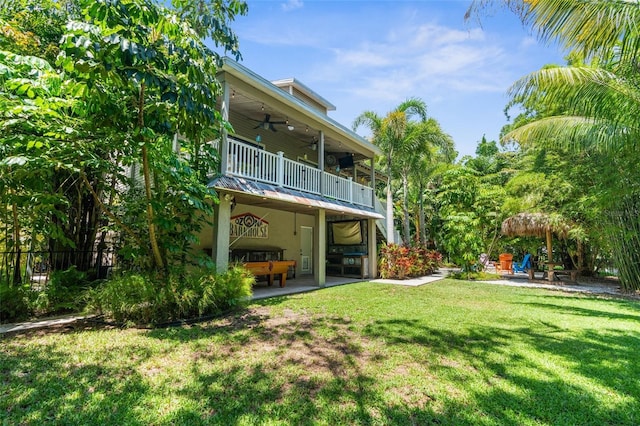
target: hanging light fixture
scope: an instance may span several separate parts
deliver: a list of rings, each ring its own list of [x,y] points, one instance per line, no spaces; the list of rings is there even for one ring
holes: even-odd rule
[[[288,117],[287,117],[285,122],[289,131],[293,131],[295,128],[294,126],[289,123]]]

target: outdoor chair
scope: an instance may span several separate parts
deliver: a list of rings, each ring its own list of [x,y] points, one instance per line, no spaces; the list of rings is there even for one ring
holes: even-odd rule
[[[513,255],[508,253],[503,253],[499,255],[499,263],[495,265],[498,273],[504,272],[513,273],[512,264]]]
[[[532,268],[531,261],[531,255],[527,253],[524,257],[522,261],[523,262],[514,262],[512,266],[513,270],[513,272],[527,272],[527,270]]]

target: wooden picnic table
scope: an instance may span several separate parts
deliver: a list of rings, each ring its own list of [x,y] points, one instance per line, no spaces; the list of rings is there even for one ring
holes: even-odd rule
[[[571,281],[577,281],[578,270],[559,269],[555,269],[555,266],[559,266],[561,264],[550,262],[545,263],[546,267],[547,265],[547,270],[545,271],[546,277],[549,282],[557,281],[561,281],[558,275],[568,275]],[[542,276],[545,278],[545,275]]]

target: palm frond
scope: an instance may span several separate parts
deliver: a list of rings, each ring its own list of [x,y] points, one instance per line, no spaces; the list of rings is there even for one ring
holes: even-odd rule
[[[540,70],[529,74],[514,83],[508,92],[512,98],[512,103],[524,102],[528,99],[536,99],[547,105],[556,105],[558,109],[573,115],[577,115],[633,125],[635,119],[640,113],[640,92],[632,82],[606,70],[590,67],[555,67]]]
[[[598,57],[608,59],[615,55],[624,63],[632,62],[640,50],[640,34],[637,29],[640,21],[640,6],[636,0],[474,0],[465,15],[466,21],[475,16],[479,21],[481,15],[488,13],[491,6],[502,5],[517,14],[524,24],[531,26],[541,40],[548,42],[558,41],[567,51],[573,51],[585,58]]]
[[[355,131],[361,126],[365,126],[369,128],[374,134],[378,132],[380,128],[382,123],[382,119],[376,113],[372,111],[365,111],[355,118],[352,124],[352,130]]]
[[[420,99],[416,98],[409,98],[400,104],[393,112],[402,112],[406,114],[407,120],[414,116],[418,116],[421,121],[426,121],[427,117],[427,106],[425,102]]]
[[[640,40],[638,30],[638,22],[640,22],[640,6],[637,1],[621,0],[523,0],[525,7],[520,15],[524,23],[533,26],[543,41],[559,40],[567,50],[577,52],[586,58],[593,57],[609,58],[616,49],[620,49],[618,53],[624,62],[635,58],[637,53],[640,49]]]
[[[538,146],[564,147],[575,150],[592,150],[610,152],[625,148],[635,147],[640,139],[640,128],[623,126],[615,122],[599,120],[576,116],[557,116],[541,119],[518,128],[505,135],[504,140],[516,140],[523,145],[532,144]]]

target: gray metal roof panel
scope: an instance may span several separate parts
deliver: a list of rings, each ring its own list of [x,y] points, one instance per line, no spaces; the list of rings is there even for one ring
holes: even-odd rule
[[[227,176],[214,177],[207,186],[220,190],[226,190],[263,198],[310,206],[320,208],[379,219],[383,219],[384,217],[371,208],[342,201],[328,198],[315,194],[307,193],[252,180],[239,177]]]

